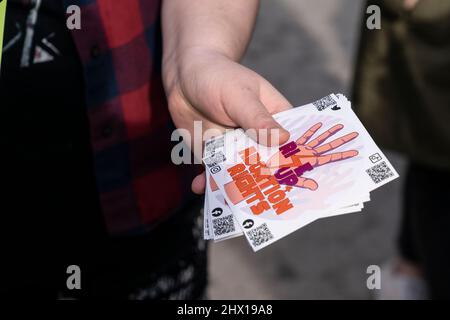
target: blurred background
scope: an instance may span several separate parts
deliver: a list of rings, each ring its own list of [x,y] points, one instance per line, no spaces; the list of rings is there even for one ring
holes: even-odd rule
[[[298,231],[255,254],[251,250],[243,238],[239,238],[210,245],[209,267],[210,273],[209,297],[213,299],[371,299],[373,294],[366,286],[367,275],[366,270],[369,265],[382,265],[395,255],[395,246],[401,210],[402,175],[405,169],[405,160],[397,154],[387,152],[387,155],[399,173],[401,178],[370,194],[371,200],[362,212],[318,221]],[[361,22],[365,9],[363,1],[345,0],[338,1],[332,0],[262,0],[260,14],[253,40],[243,63],[263,75],[295,105],[303,105],[332,92],[350,95],[355,56],[358,43]]]

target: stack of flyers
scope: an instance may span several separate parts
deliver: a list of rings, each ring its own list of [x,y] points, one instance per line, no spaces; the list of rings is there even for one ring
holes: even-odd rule
[[[365,202],[370,201],[370,192],[397,178],[398,174],[384,154],[377,146],[352,109],[350,101],[342,94],[331,94],[315,102],[277,114],[273,117],[284,128],[290,132],[290,140],[282,146],[268,147],[256,143],[241,129],[229,131],[222,136],[212,138],[206,142],[203,160],[206,168],[207,181],[204,214],[204,239],[220,241],[244,235],[253,250],[257,251],[293,232],[313,222],[317,219],[362,211]]]

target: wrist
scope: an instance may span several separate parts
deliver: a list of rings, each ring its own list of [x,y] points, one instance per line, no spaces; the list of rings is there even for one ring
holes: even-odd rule
[[[203,68],[203,66],[213,63],[217,64],[221,61],[234,61],[233,57],[232,57],[223,51],[217,48],[207,48],[203,46],[189,46],[191,47],[178,48],[164,53],[162,63],[162,71],[163,81],[167,91],[169,91],[189,74],[196,73]]]

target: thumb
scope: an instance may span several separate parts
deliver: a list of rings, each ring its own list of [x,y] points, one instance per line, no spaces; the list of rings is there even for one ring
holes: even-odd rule
[[[242,90],[240,94],[232,95],[225,103],[225,109],[228,115],[235,123],[246,131],[246,134],[259,143],[267,146],[280,145],[285,143],[289,138],[289,132],[283,128],[277,123],[256,94],[249,90]]]

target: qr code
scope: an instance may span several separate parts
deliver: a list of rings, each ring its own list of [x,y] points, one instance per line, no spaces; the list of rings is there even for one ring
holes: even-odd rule
[[[329,95],[327,96],[312,103],[317,109],[318,111],[322,111],[329,107],[334,106],[338,103]]]
[[[267,242],[272,239],[273,239],[273,235],[272,234],[268,228],[266,223],[263,223],[263,224],[249,231],[247,231],[247,235],[250,241],[252,242],[253,246],[257,247]]]
[[[393,176],[394,174],[392,170],[388,167],[385,161],[384,161],[380,163],[367,170],[366,171],[373,181],[373,182],[377,184]]]
[[[235,231],[235,227],[233,219],[233,215],[229,215],[223,217],[214,219],[212,220],[213,224],[213,229],[215,237],[230,233]]]
[[[205,155],[207,156],[211,156],[209,155],[213,154],[216,149],[224,147],[224,136],[221,137],[212,139],[206,142],[205,149]]]
[[[224,154],[220,151],[218,152],[213,154],[208,158],[204,159],[205,164],[210,168],[214,167],[226,161],[226,158]]]

